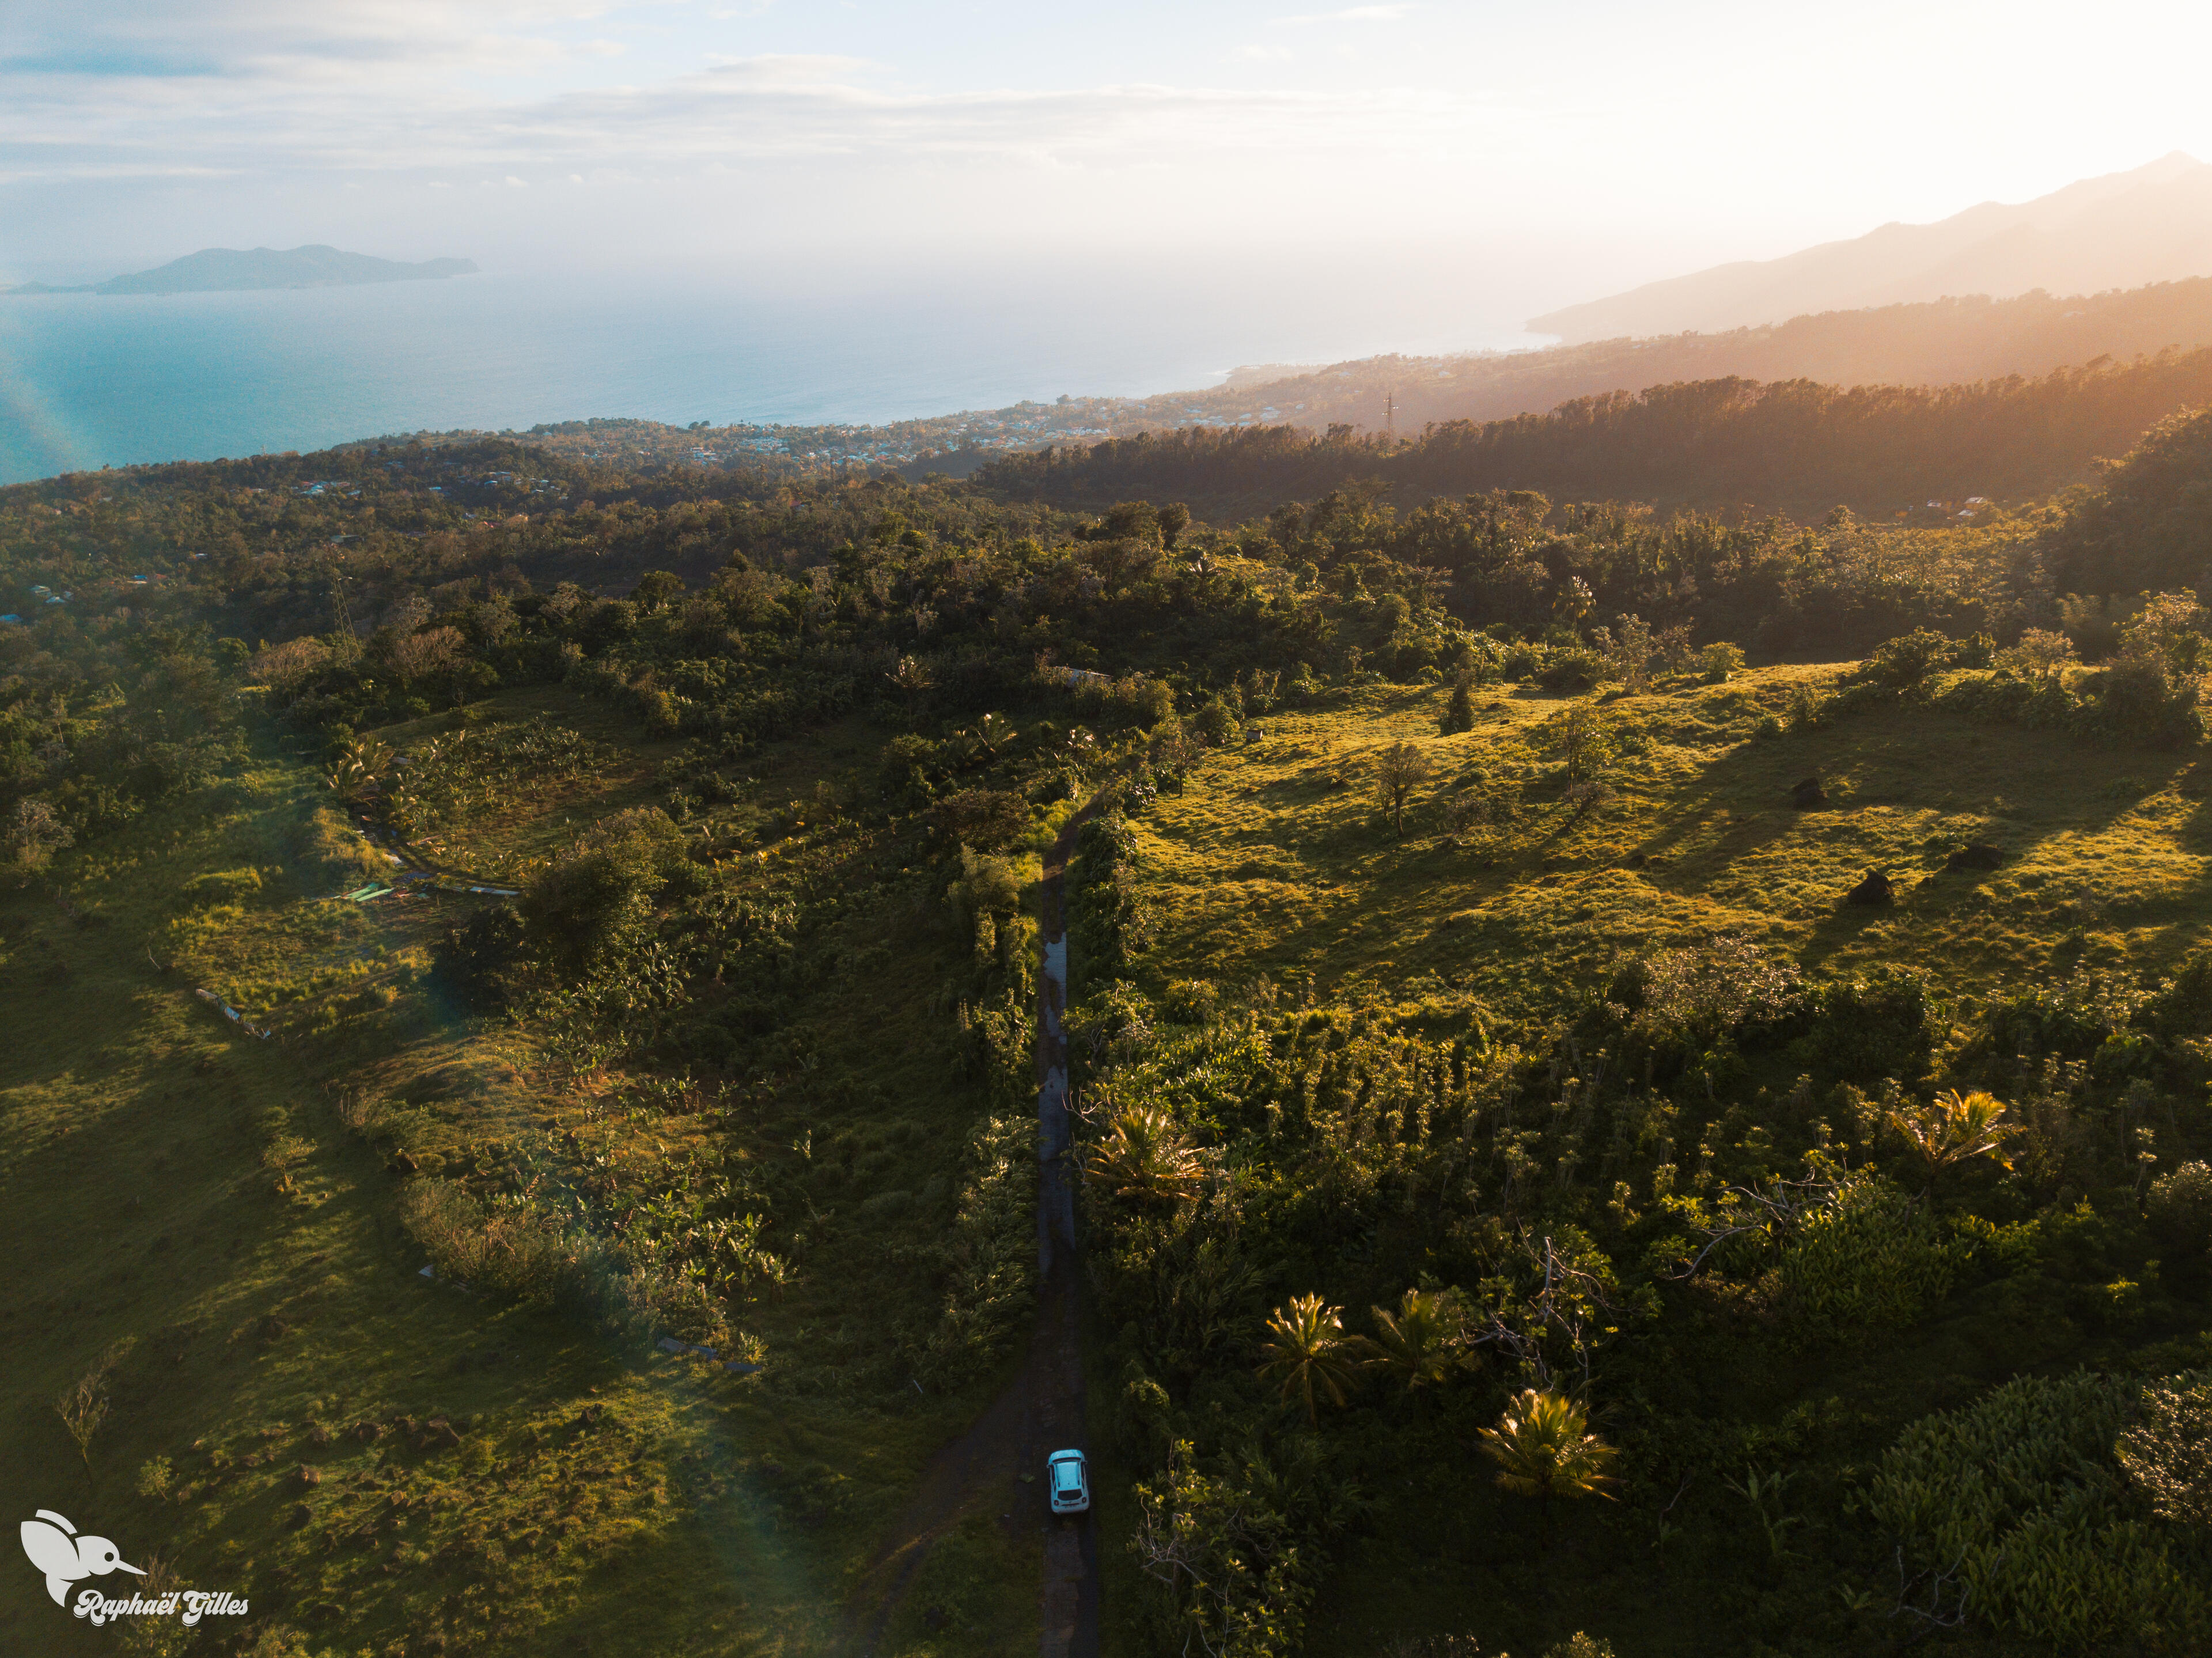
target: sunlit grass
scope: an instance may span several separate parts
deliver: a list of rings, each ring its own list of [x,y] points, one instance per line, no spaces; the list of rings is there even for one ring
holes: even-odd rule
[[[576,1078],[550,1060],[530,1029],[438,1005],[422,980],[432,942],[472,901],[424,896],[348,905],[300,857],[300,824],[328,797],[306,762],[270,760],[89,847],[56,873],[88,926],[32,888],[0,895],[11,1026],[33,1037],[0,1046],[0,1240],[41,1268],[0,1290],[0,1332],[15,1343],[17,1391],[0,1442],[23,1497],[176,1564],[188,1583],[230,1589],[341,1650],[556,1651],[810,1654],[823,1650],[854,1575],[927,1459],[1003,1378],[925,1397],[866,1381],[886,1333],[915,1312],[911,1250],[929,1234],[983,1096],[944,1066],[945,1011],[931,1006],[949,934],[937,894],[847,923],[856,969],[834,976],[787,1031],[791,1073],[732,1109],[672,1117],[617,1072]],[[752,1379],[605,1339],[577,1318],[428,1282],[395,1216],[393,1155],[456,1174],[491,1166],[526,1144],[548,1155],[611,1157],[642,1171],[696,1147],[782,1169],[782,1224],[808,1234],[797,1283],[743,1309],[740,1335],[770,1366]],[[643,744],[601,705],[532,690],[489,705],[499,720],[546,712],[616,749],[620,760],[462,824],[451,861],[502,844],[539,856],[598,815],[657,798],[653,778],[676,744]],[[1035,1644],[1034,1562],[995,1527],[963,1540],[932,1572],[972,1652]],[[871,765],[879,738],[857,727],[763,754],[758,773],[777,805]],[[132,1339],[86,1472],[46,1401],[124,1339]],[[0,1588],[12,1651],[89,1651],[95,1633],[51,1607],[36,1579],[20,1573]],[[784,866],[818,879],[845,844],[834,823],[787,839]],[[194,876],[246,868],[262,878],[234,901],[197,902]],[[255,1042],[191,993],[204,984],[280,1033]],[[948,1635],[908,1619],[894,1632],[918,1650],[947,1650]],[[136,1492],[140,1467],[165,1456],[173,1470],[166,1497]],[[370,1136],[349,1130],[342,1106],[378,1102]],[[457,1429],[459,1448],[416,1442],[436,1417]],[[913,1194],[905,1207],[866,1205],[886,1191]]]

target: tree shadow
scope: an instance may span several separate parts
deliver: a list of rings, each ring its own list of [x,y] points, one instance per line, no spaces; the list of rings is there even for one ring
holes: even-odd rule
[[[1811,826],[1846,825],[1869,807],[1943,813],[1947,817],[1974,819],[1978,827],[1967,834],[1948,829],[1910,848],[1874,848],[1872,866],[1940,868],[1942,855],[1974,835],[1998,847],[2005,860],[1998,870],[1945,872],[1945,882],[1978,886],[2053,835],[2099,833],[2184,771],[2185,762],[2175,755],[2106,748],[2057,734],[1970,726],[1940,714],[1898,711],[1855,716],[1808,733],[1739,744],[1707,767],[1694,783],[1673,792],[1679,803],[1637,847],[1648,866],[1710,860],[1715,871]],[[1830,796],[1827,805],[1800,810],[1792,804],[1792,786],[1817,775]]]

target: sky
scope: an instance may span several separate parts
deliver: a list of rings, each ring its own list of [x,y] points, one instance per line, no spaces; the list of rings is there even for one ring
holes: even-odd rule
[[[1863,3],[1389,3],[1299,10],[1299,0],[9,0],[0,9],[0,272],[92,280],[202,248],[324,242],[392,258],[471,257],[489,269],[722,267],[793,289],[1018,276],[1025,282],[1297,281],[1338,294],[1416,289],[1488,319],[1510,319],[1690,269],[2032,196],[2180,149],[2212,159],[2212,104],[2197,84],[2212,36],[2212,9],[2197,4]]]

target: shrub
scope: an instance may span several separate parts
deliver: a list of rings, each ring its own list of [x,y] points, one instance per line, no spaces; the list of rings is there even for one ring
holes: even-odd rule
[[[687,861],[683,831],[655,806],[621,811],[583,830],[563,853],[531,878],[517,906],[534,941],[556,958],[574,966],[587,966],[636,939],[649,921],[653,901],[674,871]]]
[[[303,884],[348,889],[391,872],[392,866],[336,810],[320,805],[302,822],[293,838],[293,853]]]
[[[2193,677],[2172,677],[2162,662],[2150,654],[2127,654],[2085,686],[2095,700],[2085,714],[2091,730],[2114,739],[2165,749],[2202,742],[2205,731]]]
[[[1220,746],[1227,744],[1237,730],[1237,718],[1222,698],[1217,695],[1207,701],[1199,711],[1191,722],[1192,728],[1200,739],[1212,746]]]
[[[1928,1305],[1942,1298],[1971,1257],[1971,1245],[1944,1238],[1929,1214],[1899,1188],[1877,1175],[1857,1175],[1839,1182],[1831,1199],[1807,1213],[1780,1266],[1781,1278],[1795,1297],[1808,1335],[1825,1338],[1861,1328],[1903,1327],[1913,1321]]]
[[[1471,729],[1474,724],[1474,712],[1471,699],[1472,672],[1462,672],[1457,678],[1445,713],[1439,720],[1439,734],[1445,735],[1462,733]]]
[[[220,905],[245,903],[259,895],[263,888],[263,878],[260,870],[249,866],[234,870],[204,872],[185,882],[179,890],[180,900],[189,908],[202,908]]]
[[[1863,677],[1899,690],[1919,686],[1937,668],[1950,664],[1954,654],[1952,641],[1940,633],[1923,628],[1886,641],[1875,648],[1861,670]]]
[[[1607,665],[1603,658],[1590,650],[1577,647],[1551,653],[1534,675],[1539,685],[1559,695],[1583,692],[1593,689],[1605,675]]]
[[[1911,1588],[1933,1588],[1939,1573],[1954,1574],[1969,1613],[1996,1628],[2072,1652],[2111,1651],[2130,1640],[2162,1636],[2187,1646],[2185,1631],[2202,1620],[2204,1597],[2179,1573],[2161,1535],[2132,1509],[2113,1447],[2139,1393],[2134,1382],[2082,1373],[2063,1378],[2020,1376],[1968,1407],[1926,1418],[1907,1428],[1884,1456],[1868,1492],[1868,1511],[1898,1540]]]
[[[931,810],[931,818],[955,841],[986,851],[994,850],[1018,838],[1030,824],[1030,806],[1021,796],[1000,791],[969,788],[945,798]]]
[[[1724,683],[1743,669],[1745,654],[1739,647],[1729,641],[1716,641],[1706,646],[1699,654],[1700,671],[1707,683]]]
[[[2212,1166],[2200,1161],[2185,1162],[2150,1184],[2145,1213],[2151,1233],[2164,1248],[2186,1259],[2200,1261],[2212,1248]]]
[[[1909,972],[1877,971],[1869,975],[1824,982],[1813,992],[1807,1009],[1810,1028],[1795,1052],[1831,1077],[1867,1084],[1893,1078],[1908,1082],[1923,1075],[1928,1068],[1936,1033],[1924,981]]]
[[[2201,1372],[2176,1377],[2169,1385],[2148,1390],[2141,1401],[2134,1424],[2122,1436],[2116,1448],[2118,1457],[2131,1482],[2149,1499],[2154,1512],[2162,1519],[2194,1529],[2201,1537],[2212,1532],[2212,1386]]]

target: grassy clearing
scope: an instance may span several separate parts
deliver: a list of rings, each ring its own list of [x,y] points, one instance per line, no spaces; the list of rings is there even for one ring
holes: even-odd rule
[[[1718,686],[1679,682],[1603,704],[1624,749],[1604,774],[1614,798],[1583,811],[1566,799],[1556,733],[1567,700],[1526,689],[1480,698],[1473,732],[1439,738],[1443,690],[1377,689],[1342,708],[1269,719],[1261,742],[1209,755],[1184,793],[1166,796],[1139,822],[1148,876],[1161,911],[1160,972],[1232,981],[1261,974],[1330,992],[1364,982],[1517,1021],[1552,1017],[1623,952],[1720,932],[1742,932],[1837,975],[1889,964],[1929,971],[1954,996],[1982,995],[2003,979],[2088,963],[2169,969],[2212,916],[2212,827],[2197,768],[2182,757],[1899,711],[1857,716],[1802,734],[1754,736],[1762,720],[1784,714],[1796,684],[1832,683],[1835,668],[1773,667]],[[1371,794],[1376,755],[1400,740],[1423,749],[1433,767],[1399,842]],[[1873,869],[1887,869],[1902,893],[1893,907],[1849,907],[1844,895]],[[1996,846],[2005,860],[1995,872],[1947,872],[1950,854],[1975,841]],[[1823,780],[1830,805],[1796,810],[1790,786],[1812,774]],[[1470,828],[1448,828],[1453,799],[1482,802]]]
[[[433,941],[472,901],[425,894],[349,905],[304,847],[324,793],[311,769],[271,750],[264,761],[64,860],[48,885],[0,894],[0,961],[19,1041],[0,1056],[0,1240],[40,1268],[0,1290],[0,1332],[17,1339],[0,1448],[20,1508],[52,1507],[203,1588],[231,1589],[334,1652],[805,1653],[824,1651],[848,1585],[927,1459],[1003,1377],[921,1390],[887,1378],[894,1333],[935,1309],[914,1306],[918,1254],[953,1206],[984,1090],[948,1073],[942,902],[851,924],[851,958],[782,1029],[786,1065],[741,1079],[695,1065],[688,1084],[560,1062],[529,1024],[460,1017],[425,981]],[[750,1302],[727,1345],[767,1365],[750,1378],[605,1337],[578,1316],[430,1282],[398,1218],[399,1165],[463,1179],[504,1166],[593,1163],[643,1182],[690,1157],[757,1176],[794,1278]],[[440,848],[454,865],[544,855],[583,823],[651,798],[672,744],[640,744],[595,704],[534,689],[494,700],[478,721],[552,717],[606,744],[606,763],[456,815]],[[950,1622],[897,1626],[890,1650],[988,1652],[1034,1646],[1036,1612],[1028,1540],[986,1526],[931,1563],[931,1599]],[[691,829],[789,862],[849,855],[850,831],[802,823],[787,803],[846,781],[879,741],[856,729],[762,753],[757,794]],[[0,1587],[12,1651],[89,1651],[115,1637],[58,1613],[21,1572]],[[82,1463],[49,1401],[110,1353],[109,1411]],[[278,1035],[256,1042],[192,993],[205,985]],[[422,741],[435,721],[380,733],[396,746]]]

